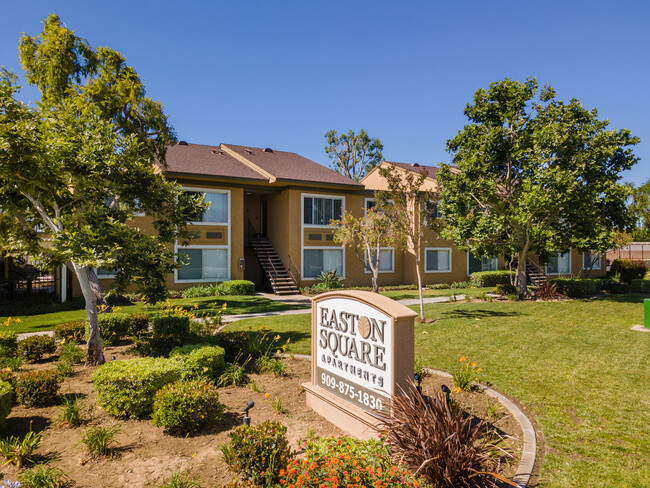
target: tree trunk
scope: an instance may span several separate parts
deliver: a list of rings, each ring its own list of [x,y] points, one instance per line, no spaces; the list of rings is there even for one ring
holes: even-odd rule
[[[97,306],[102,306],[105,312],[112,312],[112,307],[108,302],[105,297],[97,276],[93,268],[88,268],[88,276],[93,294],[94,294]]]
[[[419,300],[420,312],[420,322],[424,322],[423,302],[422,283],[420,266],[419,251],[416,255],[416,272],[418,283]]]
[[[83,267],[79,266],[75,263],[71,262],[78,279],[82,293],[85,299],[87,316],[89,325],[89,337],[87,342],[86,365],[94,366],[104,364],[105,360],[101,345],[101,341],[98,323],[97,300],[96,294],[91,281],[91,275],[95,275],[93,269],[87,266]]]
[[[371,277],[372,285],[372,289],[374,293],[378,293],[378,267],[374,269],[372,269],[372,279]]]
[[[518,260],[516,272],[515,284],[519,292],[524,296],[528,294],[527,286],[526,269],[527,252],[525,250],[518,253]]]

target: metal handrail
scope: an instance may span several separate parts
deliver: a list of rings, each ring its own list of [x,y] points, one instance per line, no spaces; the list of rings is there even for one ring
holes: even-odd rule
[[[290,262],[296,270],[299,278],[301,275],[300,271],[299,269],[289,254],[288,257],[290,261]],[[289,268],[289,272],[297,285],[299,281],[297,280]]]
[[[546,273],[545,269],[541,267],[538,263],[536,263],[529,258],[527,258],[526,261],[526,265],[530,265],[538,271],[545,275],[546,275]]]

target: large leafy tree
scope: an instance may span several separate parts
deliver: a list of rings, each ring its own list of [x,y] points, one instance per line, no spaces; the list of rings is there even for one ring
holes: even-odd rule
[[[631,238],[636,241],[645,241],[650,240],[650,180],[637,187],[631,184],[627,184],[630,191],[629,208],[633,215],[635,220],[633,229],[631,234]]]
[[[398,169],[394,164],[380,168],[380,174],[386,181],[387,189],[377,192],[377,199],[379,207],[383,209],[385,215],[391,223],[395,239],[407,249],[414,254],[419,297],[420,315],[420,321],[424,321],[424,306],[422,290],[422,279],[421,256],[426,240],[427,225],[431,220],[431,210],[436,202],[434,193],[425,189],[425,183],[429,172],[425,170],[419,173]]]
[[[544,262],[553,251],[565,251],[572,247],[579,250],[603,252],[609,248],[615,232],[629,226],[630,220],[625,203],[627,191],[619,182],[622,171],[630,168],[636,161],[631,149],[639,140],[626,129],[610,131],[607,120],[599,120],[597,110],[586,110],[576,98],[567,103],[557,99],[553,89],[548,85],[538,93],[538,83],[534,78],[523,82],[506,79],[491,84],[488,90],[479,89],[464,111],[470,122],[453,138],[447,142],[447,150],[453,155],[453,166],[443,165],[437,176],[442,187],[440,207],[445,222],[444,235],[454,240],[458,246],[480,256],[493,257],[500,255],[512,256],[517,263],[515,283],[523,294],[527,292],[525,264],[530,253],[536,253]]]
[[[97,320],[97,301],[103,297],[94,268],[119,269],[117,281],[123,286],[134,282],[153,301],[165,295],[164,278],[178,264],[168,243],[190,238],[184,216],[203,208],[203,201],[185,195],[177,184],[165,181],[160,171],[164,166],[165,148],[176,140],[160,103],[147,98],[140,78],[119,53],[103,46],[95,49],[64,26],[55,14],[45,19],[43,32],[37,37],[23,36],[19,51],[27,82],[40,90],[40,99],[31,105],[17,101],[17,76],[4,70],[0,76],[0,250],[15,255],[31,255],[51,265],[66,265],[74,271],[85,299],[90,331],[86,359],[88,364],[104,363]],[[151,217],[155,232],[146,233],[135,226],[132,217],[135,212],[144,212]]]
[[[382,247],[391,245],[395,239],[394,228],[390,219],[383,210],[376,208],[366,209],[365,215],[361,217],[356,217],[346,210],[341,219],[331,221],[330,225],[334,226],[334,241],[349,246],[353,249],[357,258],[361,260],[365,269],[370,272],[373,292],[378,293],[378,277],[380,266],[380,251]]]
[[[344,134],[338,135],[336,130],[332,130],[326,133],[327,145],[325,150],[332,161],[332,169],[356,181],[361,180],[368,172],[379,164],[383,158],[382,154],[383,146],[379,139],[370,139],[366,131],[362,129],[358,134],[351,130]]]

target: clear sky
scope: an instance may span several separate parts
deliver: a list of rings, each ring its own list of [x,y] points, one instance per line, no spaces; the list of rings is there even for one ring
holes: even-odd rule
[[[282,1],[221,1],[163,0],[59,1],[3,0],[0,18],[0,64],[20,73],[17,51],[20,34],[39,35],[42,21],[49,13],[57,13],[68,26],[94,46],[105,45],[120,51],[144,79],[150,97],[161,100],[180,139],[203,144],[233,143],[295,152],[325,165],[329,161],[324,151],[326,130],[365,129],[383,142],[386,160],[432,164],[451,161],[444,144],[467,122],[462,112],[476,90],[506,77],[521,80],[534,75],[542,85],[551,84],[561,99],[579,98],[586,108],[598,108],[600,116],[611,121],[610,128],[628,128],[642,141],[634,150],[640,161],[623,179],[639,184],[650,177],[650,103],[648,93],[650,74],[650,0],[577,0]],[[36,94],[24,89],[25,99]]]

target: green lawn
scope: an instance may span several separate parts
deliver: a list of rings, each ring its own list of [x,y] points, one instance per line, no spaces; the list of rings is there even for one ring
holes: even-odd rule
[[[460,295],[473,296],[475,297],[487,292],[488,293],[493,292],[495,288],[476,288],[454,289],[447,289],[437,290],[427,289],[423,290],[423,297],[434,297],[445,296]],[[418,299],[419,295],[417,290],[399,290],[395,291],[382,291],[379,293],[395,300],[410,299]]]
[[[219,297],[207,297],[169,300],[175,305],[191,310],[196,304],[198,312],[207,312],[214,306],[221,308],[223,303],[228,304],[224,314],[235,314],[274,311],[302,308],[302,306],[290,305],[258,296],[221,296]],[[9,329],[20,333],[52,329],[57,324],[73,320],[86,319],[86,311],[83,309],[17,317],[23,322],[17,323],[12,323]],[[132,305],[119,306],[119,311],[127,313],[138,312],[153,314],[159,311],[163,305],[147,305],[142,302],[138,302]],[[0,317],[0,323],[4,322],[8,317]]]
[[[641,323],[643,318],[642,297],[632,295],[620,298],[557,302],[535,302],[447,303],[426,305],[426,317],[436,322],[416,326],[416,357],[422,357],[429,367],[451,370],[461,356],[469,357],[483,368],[483,380],[519,401],[538,423],[545,449],[539,487],[650,487],[650,334],[630,330],[631,325]],[[273,332],[292,339],[291,353],[309,353],[309,315],[301,315],[245,320],[232,325],[227,329],[247,329],[264,325]]]

